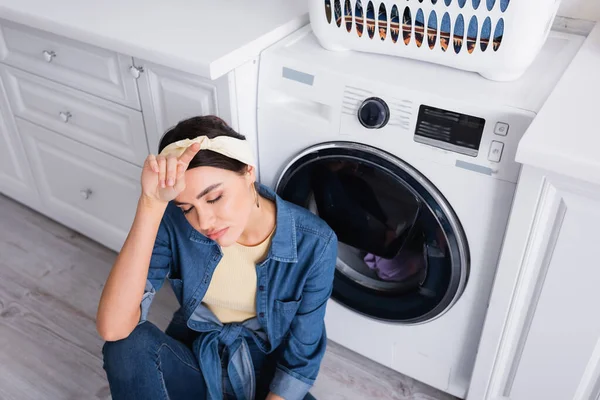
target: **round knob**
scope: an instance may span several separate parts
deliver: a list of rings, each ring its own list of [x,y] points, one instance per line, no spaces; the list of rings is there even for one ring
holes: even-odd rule
[[[72,115],[69,111],[63,111],[65,112],[60,112],[59,115],[62,121],[66,123],[68,123]]]
[[[138,79],[140,76],[143,71],[144,73],[144,68],[140,66],[140,67],[131,65],[133,66],[130,66],[129,70],[132,76],[136,79]]]
[[[81,197],[85,200],[89,199],[92,193],[92,190],[88,188],[88,189],[81,190],[80,193]]]
[[[44,50],[43,53],[44,59],[49,63],[56,57],[56,53],[54,51]]]
[[[383,127],[388,123],[390,115],[389,108],[383,99],[373,97],[365,100],[358,109],[358,119],[363,126],[369,129],[379,129]]]

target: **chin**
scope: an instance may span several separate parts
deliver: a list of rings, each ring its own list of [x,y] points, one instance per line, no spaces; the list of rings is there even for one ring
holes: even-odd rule
[[[219,244],[220,247],[228,247],[232,245],[236,242],[235,240],[231,240],[227,238],[218,238],[220,239],[216,240],[217,244]]]
[[[236,243],[240,235],[231,232],[227,232],[225,235],[217,239],[216,242],[222,247],[228,247]]]

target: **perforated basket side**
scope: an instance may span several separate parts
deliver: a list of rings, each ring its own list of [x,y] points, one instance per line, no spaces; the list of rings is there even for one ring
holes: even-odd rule
[[[312,0],[310,10],[313,29],[322,45],[331,50],[355,50],[409,57],[479,72],[485,75],[496,75],[496,79],[509,79],[521,74],[533,60],[547,36],[549,26],[556,13],[558,3],[554,0],[529,0],[520,2],[508,0],[386,0],[378,2],[371,0]]]

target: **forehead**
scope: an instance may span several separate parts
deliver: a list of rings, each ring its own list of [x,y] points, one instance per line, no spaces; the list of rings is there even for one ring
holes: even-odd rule
[[[187,170],[185,173],[186,189],[176,197],[177,202],[193,202],[198,194],[208,187],[213,185],[220,184],[219,188],[221,188],[233,185],[239,182],[240,175],[235,172],[213,167],[198,167]]]
[[[186,185],[203,185],[208,186],[213,184],[222,182],[222,181],[230,178],[234,175],[237,175],[233,172],[219,168],[203,166],[189,169],[185,173]]]

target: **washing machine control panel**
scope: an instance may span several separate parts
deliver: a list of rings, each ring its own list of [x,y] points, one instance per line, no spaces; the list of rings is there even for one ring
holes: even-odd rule
[[[388,123],[390,116],[390,111],[386,102],[380,98],[376,97],[371,97],[366,99],[365,99],[359,107],[357,115],[360,123],[365,127],[369,129],[379,129],[384,127]]]
[[[481,142],[486,122],[484,118],[430,106],[426,105],[420,105],[415,130],[415,141],[474,157],[478,155]]]
[[[535,116],[532,112],[508,106],[471,102],[461,102],[442,96],[434,96],[429,93],[415,92],[403,88],[365,87],[345,88],[339,126],[335,120],[331,125],[342,140],[364,143],[384,149],[410,163],[419,160],[428,159],[437,164],[443,164],[510,182],[517,182],[521,166],[515,159],[519,141]]]

